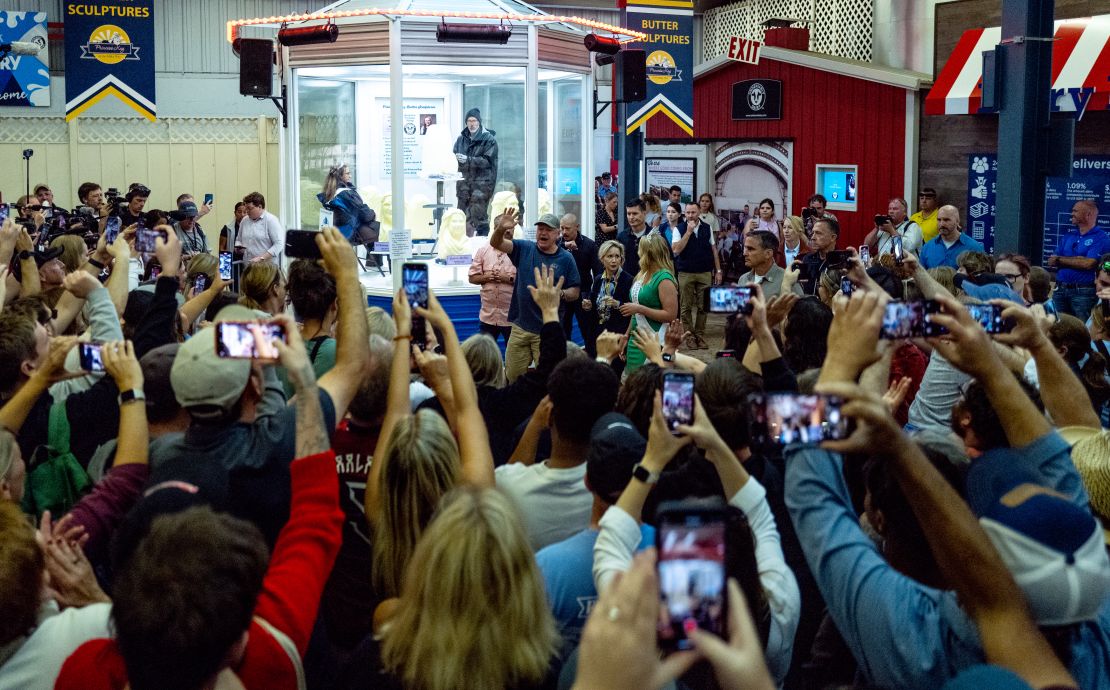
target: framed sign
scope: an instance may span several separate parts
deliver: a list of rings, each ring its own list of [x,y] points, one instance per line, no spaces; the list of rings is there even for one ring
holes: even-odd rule
[[[732,120],[779,120],[782,116],[782,81],[773,79],[752,79],[735,83],[732,88]]]
[[[816,191],[827,198],[826,209],[833,210],[856,211],[858,196],[858,168],[854,165],[833,165],[817,164],[816,169]]]
[[[647,157],[645,161],[645,185],[649,192],[662,200],[668,199],[670,187],[677,185],[681,190],[681,198],[683,203],[691,202],[696,200],[697,178],[697,158],[669,158]]]

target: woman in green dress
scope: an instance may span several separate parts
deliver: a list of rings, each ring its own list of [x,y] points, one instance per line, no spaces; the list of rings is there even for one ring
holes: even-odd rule
[[[630,325],[630,332],[643,324],[663,338],[666,325],[678,317],[678,289],[669,247],[665,239],[656,232],[647,232],[639,242],[638,251],[640,262],[640,272],[636,275],[631,292],[632,301],[621,305],[620,312],[625,316],[633,316]],[[630,337],[627,347],[625,374],[630,374],[643,365],[645,358],[644,353],[634,345]]]

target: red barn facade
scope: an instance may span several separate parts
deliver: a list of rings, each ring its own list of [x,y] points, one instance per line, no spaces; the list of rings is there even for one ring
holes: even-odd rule
[[[648,144],[705,144],[710,146],[709,166],[719,177],[729,164],[719,158],[729,142],[793,142],[787,196],[791,213],[797,214],[817,190],[817,165],[856,166],[856,211],[833,210],[842,225],[841,246],[860,243],[873,226],[872,216],[886,212],[888,199],[899,195],[907,198],[914,212],[917,160],[917,125],[923,88],[929,81],[928,75],[878,67],[870,64],[808,52],[764,46],[758,66],[721,58],[701,64],[695,71],[694,94],[694,138],[689,137],[666,118],[656,115],[647,126]],[[733,84],[752,79],[781,81],[781,119],[734,120],[732,110]]]

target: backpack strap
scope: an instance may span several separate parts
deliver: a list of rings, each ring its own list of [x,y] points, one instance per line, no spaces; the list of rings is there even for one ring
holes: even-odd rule
[[[293,666],[297,680],[297,690],[306,690],[307,687],[305,677],[302,659],[294,643],[289,636],[264,619],[256,615],[252,619],[278,642],[279,646],[284,650]]]
[[[324,335],[322,336],[317,336],[311,339],[310,342],[314,343],[310,355],[310,360],[314,365],[320,349],[329,337],[330,336]]]

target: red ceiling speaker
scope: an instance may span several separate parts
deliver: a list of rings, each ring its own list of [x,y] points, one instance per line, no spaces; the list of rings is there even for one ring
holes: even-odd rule
[[[591,33],[585,36],[583,40],[584,46],[589,52],[609,55],[613,55],[621,51],[621,44],[619,40],[614,37],[606,37]]]

